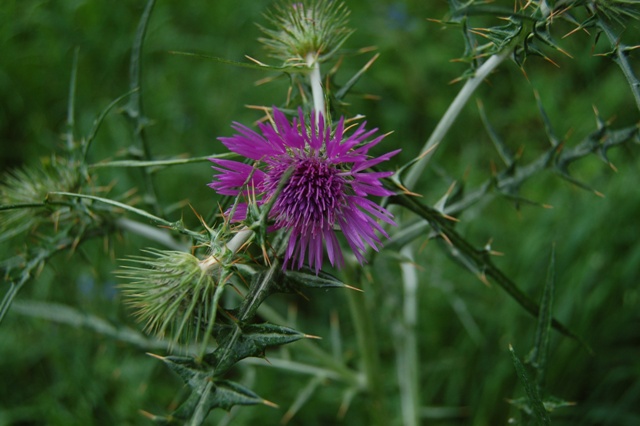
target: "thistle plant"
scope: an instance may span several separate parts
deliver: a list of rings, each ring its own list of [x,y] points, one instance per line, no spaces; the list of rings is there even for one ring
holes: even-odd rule
[[[394,225],[391,213],[368,198],[368,196],[388,196],[394,193],[383,187],[381,179],[392,176],[393,172],[368,172],[364,171],[396,155],[399,149],[374,159],[367,156],[369,150],[382,140],[382,136],[366,141],[376,130],[366,131],[363,123],[347,138],[343,116],[333,132],[321,114],[316,126],[303,116],[302,110],[291,124],[282,112],[273,108],[273,125],[260,124],[262,136],[239,124],[235,125],[238,135],[220,140],[230,149],[246,158],[265,165],[265,170],[232,160],[212,159],[218,172],[210,186],[221,194],[236,197],[242,194],[249,199],[249,191],[261,194],[258,204],[273,202],[268,214],[274,221],[273,230],[284,229],[290,233],[284,257],[284,268],[290,263],[299,269],[306,263],[318,273],[322,266],[324,245],[331,265],[342,266],[344,261],[335,230],[340,229],[353,253],[362,264],[367,246],[376,249],[382,244],[376,231],[388,238],[386,231],[378,224],[378,220]],[[233,220],[245,220],[247,215],[247,203],[234,205]],[[285,174],[289,174],[281,189],[280,184]]]
[[[556,297],[556,247],[546,277],[517,275],[495,259],[498,243],[479,241],[470,224],[482,227],[492,214],[486,206],[499,196],[522,212],[528,206],[549,207],[546,200],[530,200],[523,187],[548,171],[582,189],[603,195],[573,174],[573,165],[595,156],[614,169],[610,153],[620,146],[633,154],[639,141],[640,84],[634,62],[637,46],[622,37],[640,21],[640,7],[633,1],[517,1],[508,6],[478,1],[449,1],[449,10],[429,24],[462,32],[463,50],[456,59],[467,68],[449,80],[461,87],[421,147],[403,139],[357,110],[358,85],[381,55],[375,54],[355,71],[347,71],[372,49],[351,47],[350,10],[345,2],[324,0],[282,1],[264,11],[260,42],[274,66],[252,57],[247,63],[191,52],[172,52],[180,61],[207,58],[216,64],[269,75],[261,83],[286,77],[283,95],[251,109],[261,111],[254,125],[237,119],[207,141],[215,153],[191,157],[154,155],[150,119],[144,115],[143,49],[156,1],[147,1],[131,48],[129,91],[105,106],[84,138],[77,135],[75,99],[79,52],[75,57],[71,72],[65,143],[37,164],[4,173],[0,189],[0,242],[10,245],[2,265],[8,286],[0,306],[0,321],[14,312],[92,329],[147,351],[185,382],[175,402],[163,401],[162,413],[151,403],[137,408],[155,423],[200,425],[224,410],[231,412],[219,422],[247,424],[278,416],[283,424],[300,415],[317,398],[335,414],[320,421],[378,425],[417,425],[442,416],[458,423],[478,420],[486,406],[427,377],[450,362],[474,364],[462,354],[436,368],[422,360],[431,349],[424,323],[453,327],[423,305],[432,297],[425,290],[439,289],[448,299],[468,341],[481,353],[487,346],[501,349],[513,383],[519,379],[526,396],[493,395],[508,403],[482,419],[549,424],[557,411],[571,415],[572,395],[557,397],[549,365],[566,360],[554,357],[553,335],[579,353],[591,353],[590,342],[568,311],[581,309],[576,301]],[[451,135],[467,131],[459,117],[487,83],[508,86],[495,75],[501,67],[521,69],[523,85],[530,78],[528,64],[541,58],[554,65],[556,56],[570,55],[564,41],[579,33],[590,34],[610,66],[621,71],[618,83],[637,106],[636,123],[617,126],[595,110],[595,125],[576,143],[557,133],[563,118],[547,114],[548,100],[533,90],[536,125],[544,130],[543,144],[532,141],[534,157],[514,150],[509,126],[499,124],[502,113],[477,102],[477,117],[487,134],[454,141]],[[27,283],[38,286],[38,273],[64,253],[76,260],[82,244],[98,239],[126,254],[114,262],[118,298],[138,328],[112,324],[69,307],[18,300]],[[506,299],[496,299],[517,307],[537,321],[533,349],[524,361],[518,354],[523,344],[512,326],[518,317],[499,318],[496,334],[485,333],[481,327],[498,313],[484,313],[486,322],[474,318],[476,299],[464,299],[458,286],[474,279],[502,290]],[[154,173],[179,166],[202,167],[200,186],[209,185],[207,214],[166,199]],[[464,176],[451,176],[439,162],[447,144],[467,149],[483,137],[491,141],[498,161],[482,179],[466,182]],[[94,146],[103,123],[115,112],[120,112],[130,121],[131,147],[102,159]],[[272,374],[284,383],[299,375],[307,380],[289,399],[265,378]],[[470,274],[456,274],[455,290],[442,273],[445,256]],[[297,323],[295,304],[305,299],[305,323]],[[113,169],[125,182],[110,182],[101,173]],[[338,397],[329,402],[317,391],[325,386]],[[130,238],[146,247],[140,252],[129,245]],[[265,405],[251,412],[237,406]],[[522,282],[542,283],[533,291]],[[327,292],[331,302],[315,303]],[[174,206],[184,209],[177,220]],[[181,186],[187,193],[194,182]],[[140,174],[125,178],[132,169]],[[505,334],[515,341],[504,344]]]

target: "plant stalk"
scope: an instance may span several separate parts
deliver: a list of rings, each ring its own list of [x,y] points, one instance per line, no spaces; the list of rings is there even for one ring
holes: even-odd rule
[[[310,75],[310,84],[312,92],[314,111],[315,109],[315,124],[317,125],[320,115],[325,116],[325,106],[324,95],[321,82],[321,76],[319,63],[314,55],[310,53],[306,56],[307,65],[312,69]]]
[[[511,49],[506,49],[498,54],[494,54],[477,69],[475,75],[467,80],[465,84],[447,110],[425,144],[421,151],[420,160],[414,164],[404,181],[405,186],[409,189],[413,188],[436,149],[438,144],[442,141],[463,108],[482,81],[494,70],[495,70],[510,53]]]

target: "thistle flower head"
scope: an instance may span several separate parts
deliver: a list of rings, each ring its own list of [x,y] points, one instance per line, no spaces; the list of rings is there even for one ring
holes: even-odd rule
[[[273,57],[281,59],[287,63],[306,63],[309,56],[321,61],[327,60],[340,47],[353,31],[346,27],[348,20],[349,11],[343,2],[329,0],[307,0],[300,2],[284,2],[275,7],[274,11],[265,17],[274,25],[275,29],[260,28],[268,37],[259,39],[267,48]]]
[[[134,309],[138,320],[147,324],[145,330],[160,337],[170,336],[173,342],[181,341],[186,342],[197,341],[207,338],[202,333],[213,320],[210,313],[215,312],[213,296],[222,274],[220,264],[208,258],[203,261],[188,253],[176,251],[165,251],[150,249],[145,251],[148,256],[140,256],[128,259],[131,264],[123,267],[119,272],[119,276],[129,282],[121,285],[127,303]]]
[[[368,198],[370,196],[386,196],[394,194],[383,187],[380,179],[389,176],[394,172],[365,172],[369,168],[387,160],[399,150],[374,158],[368,157],[368,151],[382,140],[384,135],[367,140],[375,135],[377,129],[367,131],[364,123],[347,137],[343,117],[333,131],[321,115],[317,115],[317,125],[311,125],[301,112],[290,123],[283,113],[274,108],[274,125],[259,124],[259,133],[235,122],[233,127],[238,133],[231,137],[220,138],[223,144],[232,151],[254,161],[252,165],[230,160],[212,159],[218,172],[210,186],[223,195],[252,197],[257,200],[258,205],[272,204],[269,216],[274,222],[271,230],[284,229],[290,232],[284,259],[285,267],[290,263],[299,268],[307,261],[317,274],[322,266],[325,248],[330,263],[339,267],[343,264],[343,256],[335,231],[341,230],[349,246],[360,263],[368,246],[377,250],[381,244],[378,234],[388,236],[378,221],[394,224],[391,213]],[[233,211],[233,220],[245,220],[247,213],[247,204],[240,203]]]
[[[43,160],[39,167],[31,167],[16,170],[6,174],[0,187],[0,205],[17,207],[9,210],[0,211],[0,240],[6,239],[19,233],[33,230],[43,222],[56,223],[67,219],[68,215],[73,214],[67,209],[58,209],[53,212],[49,209],[34,210],[30,208],[20,208],[20,206],[38,205],[45,201],[49,192],[56,191],[75,191],[80,181],[80,175],[77,163],[56,156]]]

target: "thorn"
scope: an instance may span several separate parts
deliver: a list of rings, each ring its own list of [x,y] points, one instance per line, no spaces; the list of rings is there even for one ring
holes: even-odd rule
[[[460,222],[460,220],[459,219],[449,215],[442,213],[441,212],[441,216],[448,220],[455,222]]]
[[[497,168],[495,163],[492,159],[490,162],[491,175],[494,177],[498,176],[497,175]]]
[[[453,181],[447,190],[446,194],[448,195],[446,196],[450,196],[454,189],[457,184],[457,182],[455,181]]]
[[[593,190],[594,194],[599,197],[604,198],[605,198],[605,195],[602,193],[596,190]]]
[[[445,233],[441,232],[439,234],[449,245],[453,247],[453,245],[451,241]]]
[[[321,340],[322,338],[323,337],[313,335],[303,334],[304,338],[315,339]]]
[[[256,86],[260,86],[271,82],[276,80],[280,76],[269,76],[255,81],[254,84]]]
[[[367,71],[380,56],[380,53],[378,52],[366,63],[362,69],[363,71]]]
[[[492,286],[491,285],[487,278],[485,273],[483,272],[479,274],[477,274],[478,279],[484,284],[488,287]]]
[[[245,55],[246,58],[255,63],[259,65],[264,67],[268,67],[269,66],[247,55]]]
[[[550,58],[545,56],[544,59],[549,62],[553,65],[557,67],[558,68],[560,68],[560,65],[559,65],[551,59]],[[569,56],[571,57],[570,54]]]
[[[560,38],[562,38],[563,39],[573,34],[583,28],[580,26],[579,26],[569,32]]]
[[[263,399],[262,402],[263,404],[273,408],[278,408],[280,407],[276,404],[270,401],[266,400]]]
[[[152,421],[158,418],[159,417],[155,415],[144,410],[138,410],[139,413],[150,420],[152,420]]]
[[[611,168],[613,171],[617,173],[618,171],[617,167],[612,163],[610,162],[608,162],[608,164]]]
[[[422,195],[411,191],[399,182],[394,182],[403,192],[403,194],[412,196],[421,197],[422,197]]]
[[[378,47],[376,46],[368,46],[366,47],[361,48],[356,51],[360,54],[367,53],[373,51],[378,50]]]
[[[348,289],[357,291],[363,293],[365,292],[361,289],[351,286],[345,284],[344,287]]]
[[[548,204],[542,204],[542,207],[546,209],[553,209],[554,207],[552,205]]]
[[[428,149],[426,150],[418,156],[418,159],[421,159],[433,151],[439,146],[439,142],[436,142],[435,144]]]
[[[369,94],[366,94],[362,95],[362,98],[367,100],[371,100],[378,101],[382,99],[382,97],[377,95]]]
[[[338,59],[338,60],[334,66],[331,69],[328,74],[328,75],[332,75],[336,74],[339,68],[342,64],[344,57],[345,56],[340,56]]]
[[[418,253],[423,253],[427,246],[429,242],[429,238],[425,238],[423,242],[420,246],[418,250]],[[417,265],[416,266],[417,268]]]
[[[160,360],[163,361],[167,358],[166,357],[162,357],[162,356],[147,352],[146,354],[152,357]]]
[[[504,256],[504,254],[505,253],[492,250],[490,250],[487,252],[491,255],[496,256]]]

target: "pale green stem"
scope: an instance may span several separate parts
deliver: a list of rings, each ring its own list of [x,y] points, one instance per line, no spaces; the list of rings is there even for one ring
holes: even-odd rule
[[[245,228],[235,234],[235,235],[226,245],[227,249],[231,251],[232,253],[236,253],[255,233],[249,228]]]
[[[312,69],[310,75],[310,84],[312,92],[314,111],[315,109],[315,119],[317,124],[320,115],[325,116],[325,103],[321,80],[320,66],[316,56],[310,53],[306,56],[307,65]]]
[[[254,234],[252,230],[248,228],[244,228],[235,234],[233,238],[225,245],[228,251],[233,254],[237,253],[240,249]],[[219,263],[220,259],[214,256],[210,256],[209,258],[202,260],[199,264],[200,268],[205,271],[212,269],[215,265]]]
[[[419,161],[415,163],[409,172],[404,182],[405,186],[410,189],[414,187],[436,149],[438,144],[441,142],[470,98],[482,81],[511,53],[511,49],[506,49],[502,52],[491,56],[477,69],[474,76],[467,80],[465,84],[447,110],[436,127],[421,151],[421,157]]]
[[[157,227],[148,225],[125,217],[116,219],[116,225],[121,229],[141,236],[175,250],[184,251],[188,251],[191,246],[180,242],[175,239],[172,234],[165,230]]]
[[[401,409],[404,426],[418,426],[420,422],[419,378],[418,347],[416,338],[418,310],[417,302],[418,278],[413,260],[413,251],[410,246],[405,246],[400,252],[408,261],[401,264],[403,288],[403,315],[402,322],[397,326],[396,363],[401,400]]]

